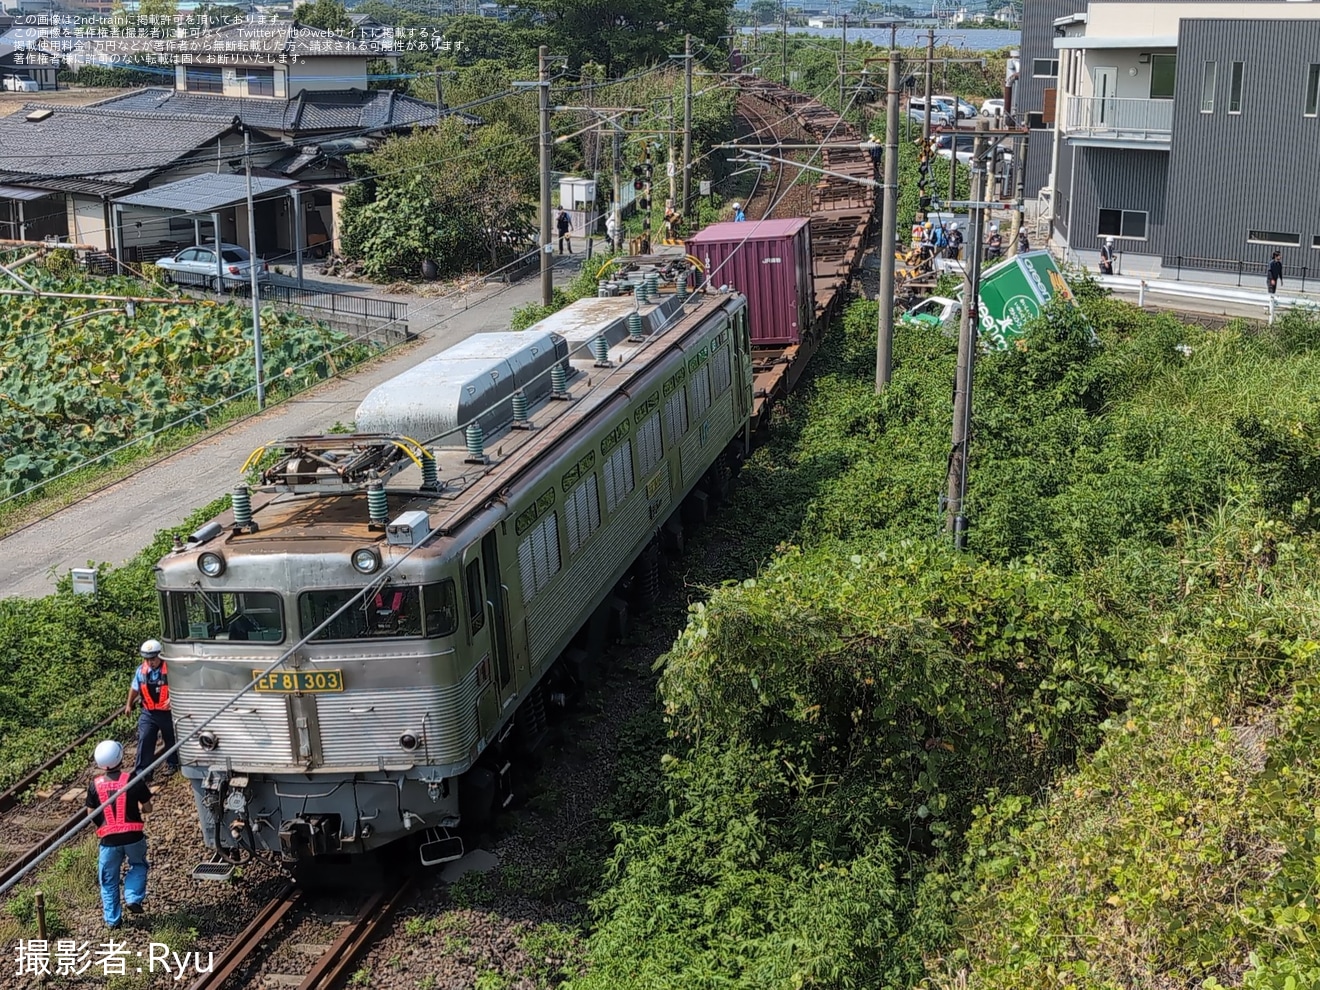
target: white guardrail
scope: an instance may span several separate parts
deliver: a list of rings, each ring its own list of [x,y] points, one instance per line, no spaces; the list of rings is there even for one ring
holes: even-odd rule
[[[1147,279],[1129,276],[1095,275],[1098,284],[1111,290],[1138,295],[1138,305],[1145,306],[1147,295],[1159,295],[1203,301],[1217,301],[1259,307],[1267,313],[1269,324],[1273,323],[1277,310],[1296,309],[1320,311],[1320,301],[1307,297],[1279,295],[1209,284]]]

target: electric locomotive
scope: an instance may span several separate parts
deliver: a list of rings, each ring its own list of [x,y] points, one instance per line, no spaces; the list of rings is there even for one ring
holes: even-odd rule
[[[592,659],[574,636],[610,606],[612,592],[696,488],[720,477],[748,443],[753,381],[745,297],[732,292],[687,294],[685,273],[673,292],[659,293],[656,278],[631,280],[635,294],[582,300],[524,331],[475,335],[376,388],[357,409],[356,433],[283,439],[256,453],[260,481],[236,487],[233,510],[202,527],[158,563],[157,574],[173,712],[206,843],[217,855],[194,875],[226,876],[243,857],[259,853],[292,865],[332,854],[356,854],[414,835],[424,864],[462,856],[464,825],[478,825],[510,799],[514,764],[544,733],[547,706],[563,701],[564,685]],[[243,689],[284,654],[284,663]]]

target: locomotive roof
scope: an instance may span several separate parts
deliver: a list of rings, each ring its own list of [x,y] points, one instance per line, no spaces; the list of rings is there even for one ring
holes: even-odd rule
[[[558,441],[584,423],[651,368],[703,318],[713,313],[727,296],[695,294],[681,300],[670,293],[656,303],[637,305],[631,296],[582,299],[521,333],[477,334],[381,386],[401,386],[399,406],[405,414],[414,414],[418,390],[428,387],[422,368],[442,369],[428,384],[452,391],[432,396],[442,418],[459,407],[452,392],[468,390],[483,368],[477,355],[525,380],[528,368],[540,367],[547,386],[534,394],[528,390],[530,430],[514,428],[507,418],[491,429],[484,424],[501,419],[485,403],[474,418],[483,424],[485,463],[472,463],[462,430],[452,429],[445,437],[415,437],[434,454],[441,490],[424,491],[421,467],[411,464],[385,482],[390,521],[406,511],[419,509],[428,512],[431,529],[451,534],[548,461]],[[386,540],[384,532],[370,527],[366,492],[308,493],[257,489],[252,498],[257,530],[227,534],[226,543],[257,553],[307,552],[310,540],[318,542],[318,550],[331,553]],[[526,348],[554,343],[555,363],[566,367],[569,400],[550,397],[548,367],[526,358]],[[636,312],[643,316],[643,339],[629,340],[628,316]],[[603,335],[608,343],[608,366],[598,366],[593,345]],[[379,419],[384,401],[362,403]],[[218,520],[228,531],[233,521],[232,511]],[[495,401],[511,407],[507,394]],[[446,365],[445,355],[460,359]]]

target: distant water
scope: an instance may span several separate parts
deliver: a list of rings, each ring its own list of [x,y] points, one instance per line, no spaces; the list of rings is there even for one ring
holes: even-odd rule
[[[997,29],[938,29],[934,30],[936,46],[978,51],[982,51],[1021,46],[1020,31]],[[847,31],[849,42],[865,40],[882,47],[889,45],[889,28],[857,28],[849,27]],[[896,33],[897,45],[908,48],[926,44],[927,34],[924,28],[899,28]],[[819,28],[789,27],[789,34],[838,39],[842,32],[840,28]],[[778,34],[780,29],[770,24],[758,29],[761,36]],[[741,28],[741,34],[753,35],[753,28]]]

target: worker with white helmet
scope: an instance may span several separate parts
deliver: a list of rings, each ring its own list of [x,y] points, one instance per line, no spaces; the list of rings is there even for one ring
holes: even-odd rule
[[[1114,238],[1111,236],[1106,238],[1105,242],[1100,251],[1099,269],[1101,274],[1106,275],[1113,275],[1115,255]]]
[[[987,240],[986,249],[986,260],[992,262],[996,261],[1002,258],[1003,254],[1003,239],[998,222],[991,222],[989,229],[990,232]]]
[[[947,238],[947,245],[946,256],[952,260],[958,260],[960,257],[961,249],[964,242],[964,238],[958,222],[954,222],[949,225],[949,232]]]
[[[134,776],[138,775],[155,760],[157,740],[163,738],[166,750],[173,750],[176,740],[170,705],[167,665],[161,656],[162,646],[156,639],[149,639],[142,644],[140,651],[142,661],[132,680],[125,709],[125,714],[131,714],[135,701],[140,699],[142,707],[138,729],[138,746]],[[168,770],[172,773],[179,771],[179,755],[172,751],[168,758]]]
[[[740,202],[734,201],[733,206],[734,215],[733,218],[734,222],[744,222],[746,218],[744,211]]]
[[[94,758],[99,770],[87,788],[86,807],[96,827],[99,840],[98,873],[105,923],[112,929],[121,925],[121,881],[124,907],[132,914],[143,914],[148,868],[143,816],[151,811],[151,793],[144,780],[137,779],[130,784],[130,775],[122,770],[123,748],[117,741],[105,740],[96,746]],[[128,864],[127,874],[120,880],[124,862]]]

